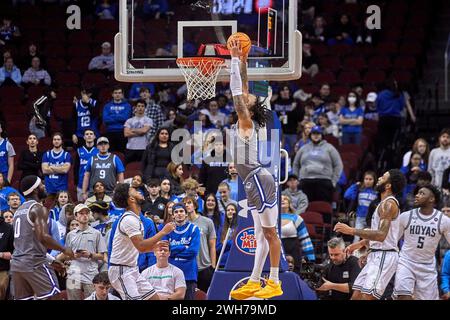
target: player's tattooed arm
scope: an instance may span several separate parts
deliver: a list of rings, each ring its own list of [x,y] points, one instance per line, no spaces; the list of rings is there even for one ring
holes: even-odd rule
[[[354,234],[364,239],[381,242],[384,241],[389,231],[392,219],[395,219],[398,213],[398,209],[397,205],[394,201],[388,200],[383,203],[380,207],[379,211],[380,217],[380,222],[379,226],[377,230],[368,230],[354,229]]]
[[[241,59],[240,68],[240,72],[242,80],[242,90],[244,95],[248,95],[249,93],[248,75],[247,68],[247,58],[246,56],[242,56]]]

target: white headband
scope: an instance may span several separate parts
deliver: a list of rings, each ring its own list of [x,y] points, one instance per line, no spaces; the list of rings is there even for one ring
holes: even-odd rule
[[[42,180],[38,177],[35,178],[37,178],[35,183],[28,189],[24,191],[23,192],[24,196],[27,196],[28,195],[40,185],[41,181]]]

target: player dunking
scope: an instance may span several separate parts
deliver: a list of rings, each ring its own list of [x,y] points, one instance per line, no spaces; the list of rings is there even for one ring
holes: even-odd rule
[[[400,256],[396,272],[394,295],[398,300],[412,300],[413,298],[417,300],[439,300],[438,278],[438,274],[436,270],[436,264],[435,253],[441,238],[443,235],[450,243],[450,219],[441,212],[433,208],[440,202],[440,192],[434,185],[428,185],[420,188],[415,198],[415,209],[405,212],[400,215],[400,232],[404,237],[404,242],[400,252]]]
[[[14,250],[11,262],[11,272],[14,291],[14,296],[16,300],[49,299],[55,299],[60,292],[56,275],[54,271],[50,266],[47,260],[47,249],[57,250],[63,252],[66,258],[71,259],[74,257],[72,250],[62,246],[48,234],[48,211],[41,203],[47,196],[44,185],[39,177],[32,175],[22,179],[20,187],[21,191],[24,195],[26,200],[18,209],[14,216]],[[57,267],[56,263],[52,266]]]
[[[270,111],[260,104],[256,96],[249,94],[247,72],[247,57],[243,55],[239,40],[231,40],[230,52],[232,57],[231,64],[230,88],[232,92],[234,104],[238,117],[238,121],[231,132],[232,138],[232,152],[237,172],[243,181],[248,202],[248,206],[252,213],[257,244],[253,269],[250,279],[245,285],[236,290],[231,291],[230,295],[234,299],[241,300],[254,297],[267,299],[282,295],[281,283],[278,278],[281,247],[281,243],[276,230],[278,216],[277,195],[277,190],[274,178],[269,171],[264,168],[258,160],[258,130],[265,125],[270,116]],[[260,284],[260,278],[268,253],[270,257],[270,277],[263,289]]]
[[[369,253],[366,266],[362,270],[353,285],[352,300],[372,300],[381,298],[386,288],[396,271],[398,259],[398,247],[400,223],[399,215],[400,211],[399,204],[395,196],[401,194],[406,184],[406,180],[402,173],[396,169],[387,171],[383,176],[379,178],[376,188],[381,196],[381,201],[375,210],[371,222],[371,229],[356,229],[342,223],[337,223],[335,227],[335,231],[345,234],[358,236],[364,240],[350,245],[347,249],[349,253],[365,246],[369,248]]]

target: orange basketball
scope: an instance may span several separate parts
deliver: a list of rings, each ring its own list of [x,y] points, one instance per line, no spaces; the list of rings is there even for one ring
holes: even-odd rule
[[[252,45],[249,36],[244,33],[240,32],[236,32],[229,37],[227,41],[227,46],[229,50],[231,45],[231,43],[230,45],[231,40],[237,38],[240,42],[242,49],[243,54],[244,56],[248,56],[249,53]]]

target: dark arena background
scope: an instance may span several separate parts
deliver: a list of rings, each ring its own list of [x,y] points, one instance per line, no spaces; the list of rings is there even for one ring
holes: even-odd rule
[[[450,294],[450,105],[449,97],[450,9],[449,1],[313,0],[104,0],[92,1],[48,0],[1,0],[0,5],[0,181],[0,300],[62,299],[67,300],[143,300],[157,296],[163,300],[234,300],[232,293],[250,282],[258,238],[251,212],[255,210],[248,195],[254,190],[265,206],[272,195],[278,209],[277,231],[282,247],[279,278],[283,292],[263,303],[251,301],[235,310],[215,305],[213,310],[190,308],[191,302],[178,303],[167,309],[167,317],[279,316],[290,307],[279,300],[349,300],[362,294],[374,299],[449,300]],[[272,174],[273,189],[261,186],[258,178],[242,180],[233,161],[229,133],[233,133],[238,116],[230,86],[231,55],[226,40],[236,32],[243,32],[252,40],[247,62],[249,89],[270,117],[263,129],[258,127],[259,165]],[[372,289],[359,285],[362,274],[376,259],[382,261],[368,272],[377,275]],[[275,271],[267,258],[258,281],[263,287],[273,279]],[[380,202],[395,204],[394,216],[389,219]],[[131,213],[138,231],[121,225]],[[391,235],[398,233],[392,248],[387,245]],[[245,300],[262,300],[251,293]],[[396,191],[396,178],[405,183]],[[141,289],[132,292],[127,281]],[[372,241],[360,246],[362,238]],[[420,257],[410,262],[408,256]]]

